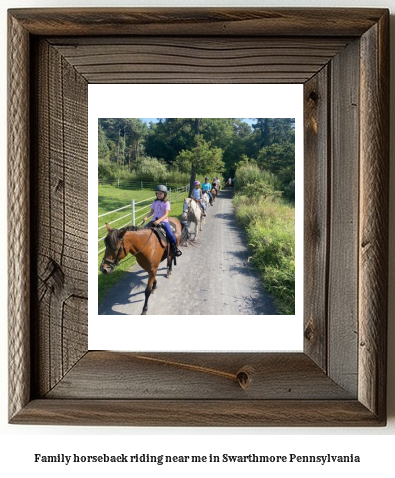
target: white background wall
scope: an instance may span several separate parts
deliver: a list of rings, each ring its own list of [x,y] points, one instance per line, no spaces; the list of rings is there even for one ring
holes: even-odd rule
[[[7,294],[6,252],[7,236],[6,187],[7,179],[6,156],[7,135],[6,128],[6,105],[7,85],[6,81],[7,9],[21,7],[65,7],[136,6],[153,7],[166,6],[201,7],[205,6],[232,7],[386,7],[395,15],[395,0],[372,1],[364,0],[344,2],[340,0],[284,1],[278,2],[229,0],[225,1],[189,0],[142,1],[116,2],[108,0],[68,1],[3,0],[1,7],[0,30],[0,92],[1,96],[0,143],[0,222],[3,226],[0,242],[2,261],[0,296],[0,432],[3,437],[0,449],[0,468],[2,476],[33,472],[34,476],[69,476],[72,472],[78,476],[89,473],[106,476],[115,472],[117,477],[152,474],[177,476],[226,473],[245,473],[255,477],[274,472],[280,474],[291,473],[295,476],[332,475],[336,473],[342,476],[363,471],[367,474],[384,472],[385,476],[390,476],[394,469],[393,457],[395,426],[395,328],[394,321],[395,303],[394,292],[395,248],[390,253],[390,287],[389,318],[388,425],[384,428],[341,428],[223,429],[191,429],[105,428],[8,426],[7,421]],[[288,455],[292,453],[321,455],[326,453],[348,455],[352,453],[361,457],[361,463],[343,465],[335,464],[315,464],[271,465],[246,464],[234,465],[225,464],[215,465],[158,465],[74,465],[34,463],[34,452],[45,455],[70,454],[129,454],[140,453],[177,455],[239,454],[275,454]],[[394,244],[395,220],[395,175],[392,167],[391,174],[391,219],[390,244]],[[392,83],[395,78],[395,20],[391,16],[391,66]],[[395,99],[392,91],[391,100],[391,120],[394,125]],[[391,138],[391,164],[394,164],[394,138]]]

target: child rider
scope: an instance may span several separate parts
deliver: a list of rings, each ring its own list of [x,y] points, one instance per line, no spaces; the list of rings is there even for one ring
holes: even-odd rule
[[[209,198],[210,205],[213,206],[213,197],[211,191],[212,187],[210,182],[209,181],[209,180],[206,176],[205,181],[202,185],[201,189],[203,194],[206,192],[208,194]]]
[[[166,232],[166,235],[171,243],[174,250],[174,254],[178,257],[182,255],[182,251],[179,250],[177,246],[177,241],[175,236],[171,229],[168,218],[168,215],[170,211],[170,203],[167,197],[167,187],[164,185],[158,185],[155,190],[157,199],[151,204],[151,210],[149,214],[144,218],[144,223],[149,217],[153,216],[154,217],[152,221],[153,225],[158,226],[156,225],[162,224]]]
[[[194,184],[194,188],[192,191],[192,198],[195,199],[198,203],[202,210],[203,216],[206,216],[205,208],[202,202],[202,191],[200,188],[200,183],[199,181],[195,181]]]

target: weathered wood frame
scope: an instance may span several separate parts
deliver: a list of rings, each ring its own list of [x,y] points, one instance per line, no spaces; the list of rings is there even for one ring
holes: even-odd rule
[[[389,124],[389,13],[381,9],[23,9],[9,11],[9,414],[10,423],[30,424],[228,426],[383,426],[386,422],[386,352]],[[139,354],[87,351],[87,87],[92,82],[112,83],[127,82],[305,83],[305,353]]]

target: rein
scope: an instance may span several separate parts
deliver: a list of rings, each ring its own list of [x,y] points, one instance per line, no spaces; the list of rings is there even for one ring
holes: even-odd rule
[[[198,208],[198,204],[195,198],[192,197],[189,205],[186,210],[185,208],[183,211],[183,214],[187,215],[185,216],[195,215],[193,205],[194,202],[197,206]]]
[[[118,260],[122,250],[124,251],[126,257],[127,253],[124,245],[124,238],[121,239],[121,241],[116,257],[114,261],[108,260],[110,259],[103,258],[100,269],[102,269],[103,266],[106,262],[110,267],[113,270],[118,266],[128,261],[133,257],[137,256],[137,254],[138,254],[143,251],[143,250],[147,244],[153,232],[154,228],[153,229],[152,227],[151,232],[143,246],[140,249],[140,250],[126,258],[120,262],[118,262]]]

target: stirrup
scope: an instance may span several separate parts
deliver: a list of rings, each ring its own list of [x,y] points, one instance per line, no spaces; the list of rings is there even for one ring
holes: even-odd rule
[[[179,247],[174,246],[174,253],[176,257],[178,257],[182,255],[182,251],[179,249],[177,248]]]

